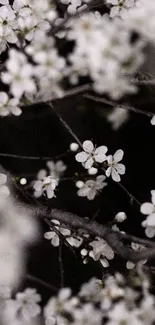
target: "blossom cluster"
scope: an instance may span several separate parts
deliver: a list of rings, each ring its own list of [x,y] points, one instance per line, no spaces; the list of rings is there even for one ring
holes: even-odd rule
[[[28,104],[38,101],[49,101],[56,97],[62,97],[65,91],[63,85],[66,77],[72,85],[78,84],[80,77],[89,77],[96,92],[108,94],[112,98],[117,100],[125,94],[135,93],[137,87],[132,82],[132,78],[143,63],[145,58],[144,49],[149,39],[154,40],[154,24],[153,19],[155,11],[154,1],[149,1],[149,6],[146,1],[134,0],[113,1],[107,0],[105,4],[112,6],[110,13],[111,19],[106,15],[100,15],[99,12],[95,13],[82,13],[74,17],[70,16],[65,22],[66,16],[60,18],[57,13],[56,6],[52,1],[44,1],[16,0],[11,4],[6,0],[0,2],[0,53],[7,51],[7,44],[9,45],[8,58],[3,64],[2,68],[1,81],[9,87],[9,94],[4,91],[0,91],[0,115],[5,116],[9,114],[20,115],[22,106]],[[68,52],[67,57],[58,53],[56,38],[60,36],[67,42],[74,41],[74,48]],[[61,0],[62,3],[68,5],[68,11],[74,16],[77,10],[83,10],[83,4],[81,0],[72,1],[68,0]],[[133,31],[137,32],[140,36],[131,42]],[[120,16],[125,16],[128,10],[128,14],[125,20],[120,19]],[[52,35],[51,30],[58,29],[56,33]],[[85,6],[89,5],[89,1],[85,1]],[[64,27],[62,27],[64,21]]]
[[[133,324],[140,325],[152,325],[155,318],[155,313],[154,309],[155,305],[155,301],[153,296],[148,289],[148,279],[139,279],[140,291],[136,284],[136,275],[134,285],[130,286],[121,274],[117,273],[113,276],[109,276],[103,281],[93,278],[87,283],[83,284],[77,296],[72,296],[70,288],[62,288],[57,296],[51,298],[44,309],[45,325],[54,324],[69,324],[80,325],[84,324],[95,325],[93,324],[99,325],[103,324],[110,325],[117,325],[124,324],[129,325]],[[137,308],[137,299],[139,303]]]
[[[34,193],[35,197],[40,197],[41,195],[46,193],[48,198],[50,199],[54,197],[55,197],[55,190],[58,185],[60,177],[64,172],[66,169],[67,168],[65,164],[60,160],[55,163],[53,161],[49,161],[47,162],[47,166],[49,170],[49,174],[47,176],[47,171],[44,169],[42,169],[38,172],[37,177],[38,180],[34,181],[33,186],[35,190]]]

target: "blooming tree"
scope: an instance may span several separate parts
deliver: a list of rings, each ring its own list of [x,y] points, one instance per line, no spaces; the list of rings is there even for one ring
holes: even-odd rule
[[[149,126],[152,131],[155,124],[155,115],[153,110],[133,104],[136,99],[141,97],[141,90],[155,85],[154,77],[142,71],[148,59],[147,48],[155,44],[155,0],[107,0],[103,1],[85,0],[12,0],[0,0],[0,121],[4,125],[9,120],[16,121],[24,116],[26,110],[41,106],[43,111],[48,107],[48,114],[54,114],[59,121],[59,126],[69,135],[66,151],[54,156],[30,156],[0,152],[0,157],[28,161],[31,174],[17,175],[3,163],[0,169],[0,324],[5,325],[103,325],[153,325],[155,321],[155,293],[151,280],[154,274],[155,242],[155,190],[151,189],[151,202],[147,202],[148,198],[141,200],[131,193],[126,182],[130,167],[127,161],[129,154],[125,144],[121,147],[121,140],[116,147],[115,135],[120,128],[126,126],[132,112],[138,115],[140,122],[142,114],[149,118]],[[65,99],[70,97],[73,102],[82,97],[84,105],[78,111],[85,110],[88,120],[91,108],[86,109],[86,101],[102,106],[95,132],[102,126],[99,120],[103,118],[113,131],[111,137],[106,136],[101,140],[96,134],[93,138],[88,134],[83,139],[67,120],[71,113],[65,114]],[[47,281],[29,273],[29,258],[30,248],[39,242],[57,253],[60,266],[60,279],[58,287],[52,277]],[[77,289],[71,284],[65,284],[63,254],[63,247],[76,258],[80,266],[88,267],[93,265],[93,277],[82,280]],[[130,213],[140,215],[141,219],[135,221],[138,229],[130,229]],[[122,191],[121,208],[116,211],[113,207],[118,191]],[[71,198],[71,207],[66,208],[64,201],[67,193]],[[34,173],[31,161],[39,161],[40,165]],[[105,207],[109,202],[112,215],[108,218]],[[38,285],[51,292],[48,296],[40,291]],[[72,192],[76,198],[77,206],[72,208]],[[125,199],[130,206],[130,211],[125,211],[124,206]],[[58,144],[56,131],[51,142]],[[94,212],[86,215],[87,205]],[[153,159],[143,154],[143,161]],[[37,125],[38,110],[34,118]],[[139,157],[138,168],[143,163]],[[55,107],[55,102],[60,103],[59,108]],[[150,192],[151,183],[145,191]],[[111,191],[112,185],[115,190],[116,195]],[[61,142],[66,141],[61,134]],[[53,257],[51,252],[51,259],[54,267]],[[32,284],[27,286],[27,280]],[[42,128],[39,133],[43,136]]]

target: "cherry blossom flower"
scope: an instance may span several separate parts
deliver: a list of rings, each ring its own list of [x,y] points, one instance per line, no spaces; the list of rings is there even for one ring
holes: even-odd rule
[[[108,184],[104,182],[104,181],[106,177],[104,175],[100,175],[96,177],[96,180],[89,180],[84,183],[82,187],[78,190],[77,194],[82,197],[86,197],[85,196],[89,199],[87,200],[93,200],[98,193],[99,192]]]
[[[78,298],[72,297],[71,296],[71,290],[68,288],[64,288],[60,290],[57,297],[52,297],[48,302],[44,309],[45,324],[47,325],[56,324],[56,323],[61,324],[68,324],[66,323],[67,319],[65,317],[65,313],[73,313],[73,317],[74,315],[74,311],[78,303]]]
[[[104,240],[100,238],[96,237],[96,239],[90,243],[90,245],[92,248],[93,249],[89,252],[89,256],[93,258],[95,262],[96,261],[99,260],[103,266],[104,267],[108,267],[109,265],[109,264],[108,260],[112,260],[114,257],[114,253],[110,246]]]
[[[41,297],[36,291],[36,289],[28,288],[23,292],[18,292],[16,295],[16,300],[18,308],[17,312],[20,313],[20,314],[24,321],[25,320],[30,320],[31,317],[34,317],[41,313],[41,309],[40,307],[37,303],[41,301]]]
[[[19,99],[17,98],[12,98],[10,99],[7,94],[8,93],[2,92],[0,92],[0,115],[2,116],[6,116],[10,114],[12,114],[16,116],[19,116],[21,113],[22,112],[19,106],[18,107],[19,103]]]
[[[155,190],[152,190],[151,193],[151,199],[152,203],[148,202],[143,203],[140,208],[141,213],[144,213],[142,214],[147,215],[147,218],[142,222],[142,226],[146,228],[145,231],[146,235],[151,238],[152,237],[154,237],[155,233]]]
[[[137,7],[139,0],[121,0],[123,1],[117,0],[106,0],[107,4],[109,4],[113,5],[113,6],[110,11],[110,17],[121,16],[121,18],[125,19],[127,17],[128,11],[129,9],[133,7]]]
[[[120,176],[121,175],[125,174],[125,167],[122,163],[118,163],[122,160],[124,154],[123,150],[120,149],[115,152],[114,156],[110,155],[107,157],[107,161],[108,167],[106,171],[106,175],[108,178],[111,174],[112,179],[117,182],[120,182],[121,179]]]
[[[28,64],[26,56],[22,53],[12,48],[9,52],[9,58],[6,64],[7,70],[7,72],[2,73],[2,81],[5,83],[10,85],[10,91],[14,97],[20,97],[22,96],[24,92],[34,93],[36,92],[36,88],[35,83],[32,77],[34,72],[33,71],[33,67],[29,62]]]
[[[68,243],[72,246],[79,247],[82,243],[83,239],[79,237],[81,236],[71,236],[71,231],[63,226],[64,225],[61,225],[59,221],[54,219],[51,220],[54,225],[54,226],[65,238]],[[45,233],[44,236],[46,239],[51,240],[51,244],[56,247],[58,247],[60,243],[59,235],[52,229],[51,230],[51,231]]]
[[[34,185],[33,186],[35,190],[34,195],[36,196],[34,197],[39,197],[46,193],[47,197],[50,199],[54,197],[55,197],[55,195],[54,191],[56,188],[58,184],[58,180],[54,178],[51,176],[43,177],[43,178],[44,179],[35,181]]]
[[[118,106],[114,108],[110,114],[108,114],[107,119],[107,121],[111,123],[112,129],[116,131],[124,125],[124,123],[126,123],[129,117],[129,112],[126,110],[122,108],[120,107],[122,106]]]
[[[92,325],[96,324],[97,325],[101,325],[102,323],[102,316],[103,318],[102,312],[94,307],[92,303],[86,303],[81,310],[81,308],[76,308],[74,312],[75,323],[73,324],[77,325],[79,324]],[[91,318],[90,316],[91,314]]]
[[[105,155],[107,151],[108,150],[106,146],[101,146],[95,149],[93,144],[91,141],[87,140],[83,142],[83,147],[84,151],[81,152],[76,155],[75,158],[78,162],[81,162],[83,166],[87,169],[91,168],[94,162],[96,162],[101,163],[105,161],[107,157]]]
[[[46,239],[51,240],[51,244],[56,247],[59,246],[60,242],[58,234],[52,229],[51,231],[45,233],[44,236]],[[52,223],[54,223],[55,228],[64,236],[69,236],[71,232],[70,231],[69,229],[65,228],[64,228],[61,226],[59,221],[52,219]]]
[[[47,164],[48,169],[49,167],[50,176],[52,176],[54,178],[59,179],[64,172],[67,168],[67,166],[62,162],[64,161],[59,160],[55,162],[53,161],[48,161]]]

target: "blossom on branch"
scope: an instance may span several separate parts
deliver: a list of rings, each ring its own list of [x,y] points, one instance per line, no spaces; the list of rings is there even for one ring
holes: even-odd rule
[[[107,161],[108,167],[106,171],[106,175],[107,177],[111,176],[114,181],[119,182],[120,182],[121,179],[120,176],[121,175],[125,174],[125,168],[124,164],[120,163],[119,163],[122,159],[124,154],[123,150],[120,149],[115,152],[114,156],[110,155],[107,157]]]
[[[107,150],[108,150],[106,146],[101,146],[95,149],[93,144],[91,141],[87,140],[83,142],[83,147],[84,151],[81,152],[76,155],[75,158],[78,162],[81,162],[85,169],[90,169],[94,163],[95,162],[101,163],[105,161],[107,159],[106,154]]]
[[[84,184],[83,182],[83,187],[82,185],[80,189],[79,187],[78,193],[77,191],[78,196],[85,197],[85,195],[88,199],[89,200],[93,200],[98,193],[107,185],[107,183],[103,181],[107,178],[103,175],[100,175],[96,177],[96,180],[87,180]]]

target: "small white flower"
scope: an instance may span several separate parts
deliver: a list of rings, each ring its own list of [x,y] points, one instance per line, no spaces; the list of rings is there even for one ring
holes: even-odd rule
[[[93,258],[94,260],[95,261],[100,260],[101,264],[102,262],[103,267],[108,267],[109,265],[109,264],[108,260],[112,260],[114,257],[114,253],[110,246],[105,242],[107,241],[101,240],[103,239],[97,237],[94,241],[90,243],[90,245],[92,248],[93,249],[89,252],[89,256]]]
[[[18,309],[18,313],[20,313],[24,321],[25,320],[30,320],[31,317],[34,317],[38,315],[41,311],[41,309],[39,305],[37,304],[41,301],[41,297],[36,291],[36,289],[28,288],[23,292],[20,292],[16,294],[16,298]]]
[[[19,99],[17,98],[11,98],[10,100],[6,92],[0,92],[0,115],[2,116],[6,116],[10,114],[12,114],[18,116],[20,115],[22,111],[21,110],[18,105],[19,105]]]
[[[9,52],[9,57],[6,63],[7,71],[2,73],[1,77],[3,82],[10,85],[10,92],[11,92],[13,96],[20,98],[23,94],[25,92],[27,92],[33,94],[36,92],[36,86],[34,81],[32,77],[34,73],[33,66],[32,64],[28,63],[26,56],[22,53],[12,48]]]
[[[75,158],[78,162],[81,162],[86,169],[90,169],[92,166],[94,162],[102,163],[103,162],[107,159],[106,155],[105,155],[107,151],[108,150],[106,146],[101,146],[95,149],[93,144],[91,141],[87,140],[83,142],[83,147],[84,151],[81,152],[76,155]]]
[[[34,194],[36,197],[40,197],[41,196],[46,192],[48,198],[50,199],[54,197],[55,197],[55,195],[54,191],[56,188],[58,184],[58,180],[53,178],[52,176],[46,176],[48,177],[43,177],[43,179],[42,180],[38,180],[35,182],[33,186],[35,190]]]
[[[107,157],[108,169],[106,171],[106,175],[108,178],[111,174],[112,179],[117,182],[120,182],[121,179],[120,176],[121,175],[125,174],[125,166],[123,164],[119,163],[122,159],[124,154],[123,150],[120,149],[115,152],[114,156],[110,155]]]
[[[59,239],[59,235],[58,237],[57,233],[53,230],[50,231],[45,233],[44,236],[46,239],[51,240],[51,244],[56,247],[59,246],[60,241]],[[60,222],[56,220],[52,220],[52,221],[54,224],[56,229],[64,236],[69,236],[70,234],[71,233],[69,229],[63,228],[60,224]]]
[[[85,197],[85,195],[88,199],[89,200],[93,200],[98,192],[99,192],[108,184],[104,182],[104,181],[106,177],[104,175],[101,175],[97,176],[96,180],[90,180],[86,181],[82,187],[78,190],[77,194],[80,196]]]
[[[47,168],[48,166],[50,173],[50,177],[51,175],[54,179],[55,178],[59,179],[60,177],[64,172],[67,168],[67,166],[62,162],[64,161],[59,160],[58,161],[54,163],[54,161],[48,161],[47,164]]]

